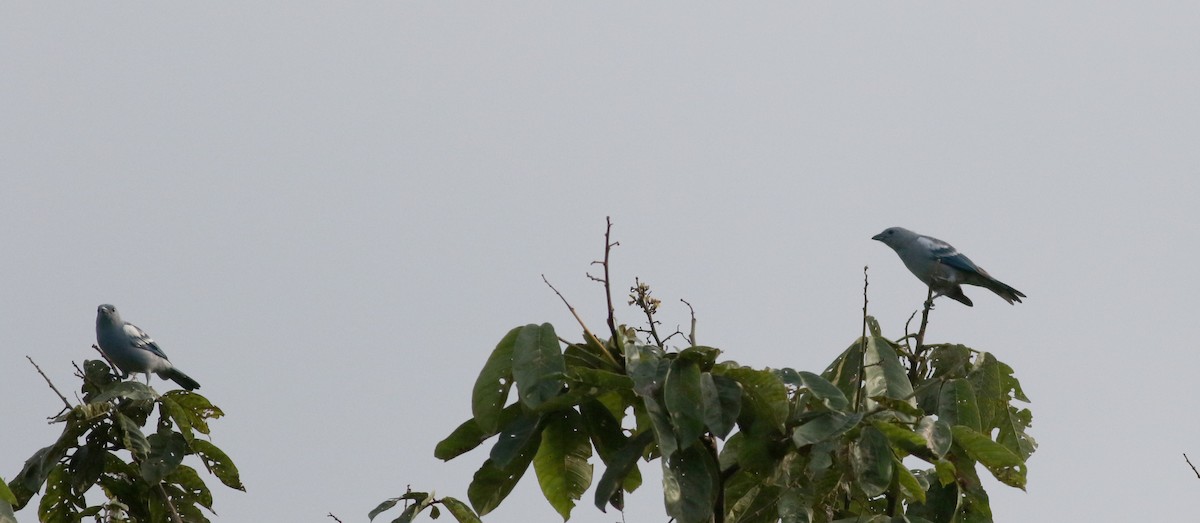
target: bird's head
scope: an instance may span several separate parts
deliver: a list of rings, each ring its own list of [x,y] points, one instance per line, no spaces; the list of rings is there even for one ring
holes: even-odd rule
[[[110,304],[101,304],[97,310],[97,321],[103,321],[116,323],[120,321],[120,317],[115,307]]]
[[[902,242],[912,238],[916,234],[901,227],[890,227],[872,237],[873,240],[880,241],[887,245],[894,247]]]

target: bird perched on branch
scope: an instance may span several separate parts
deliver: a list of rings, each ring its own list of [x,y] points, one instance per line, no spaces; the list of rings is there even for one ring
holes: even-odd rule
[[[891,227],[876,235],[872,239],[880,241],[893,249],[912,273],[934,290],[936,295],[944,295],[971,307],[973,302],[962,292],[961,284],[969,284],[987,288],[1011,304],[1021,301],[1027,295],[996,279],[946,242],[899,227]]]
[[[109,359],[127,376],[131,373],[145,373],[148,385],[150,372],[156,373],[161,379],[169,379],[188,390],[194,390],[200,387],[199,383],[174,367],[160,347],[140,328],[123,320],[113,305],[105,304],[98,307],[96,326],[97,341],[100,348]]]

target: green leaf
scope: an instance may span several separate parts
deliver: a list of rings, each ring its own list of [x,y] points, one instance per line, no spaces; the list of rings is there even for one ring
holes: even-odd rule
[[[225,485],[230,488],[245,491],[245,487],[241,483],[238,470],[233,462],[224,452],[207,440],[197,439],[192,442],[192,448],[195,453],[202,461],[208,471],[215,476]]]
[[[738,471],[725,483],[726,513],[726,521],[741,523],[773,523],[776,519],[778,509],[777,505],[782,495],[781,488],[763,481],[763,477],[743,471]]]
[[[400,500],[400,498],[391,498],[381,503],[375,508],[368,513],[369,520],[372,520],[381,513],[385,512],[395,506]]]
[[[849,402],[846,396],[838,387],[828,380],[811,372],[801,371],[798,374],[802,384],[812,395],[821,401],[828,408],[832,410],[844,410],[849,406]]]
[[[444,497],[440,500],[443,505],[455,518],[460,523],[482,523],[479,517],[464,503],[456,498],[450,497]]]
[[[9,488],[2,478],[0,478],[0,502],[4,502],[10,504],[8,505],[13,505],[17,504],[17,498]]]
[[[701,372],[697,363],[677,357],[671,364],[664,386],[664,402],[671,419],[680,446],[687,447],[703,433],[705,416],[701,387]]]
[[[780,523],[812,523],[814,516],[813,510],[811,506],[812,502],[808,497],[806,492],[799,488],[791,487],[784,490],[781,494],[778,504],[778,513]]]
[[[569,409],[548,415],[542,431],[542,440],[533,461],[534,468],[544,496],[562,517],[565,521],[569,519],[571,511],[586,489],[590,486],[592,478],[592,465],[588,463],[592,453],[592,447],[584,428],[580,413]]]
[[[703,404],[704,424],[714,436],[723,439],[731,432],[741,411],[742,388],[737,382],[724,376],[715,376],[708,372],[701,374],[701,395]]]
[[[474,384],[472,395],[472,413],[476,422],[484,433],[494,433],[498,430],[500,417],[513,383],[513,362],[514,348],[517,338],[523,327],[517,327],[509,331],[497,345],[490,355]]]
[[[199,504],[211,511],[212,503],[212,495],[210,490],[200,477],[196,470],[185,465],[179,465],[164,480],[165,484],[177,486],[182,495],[181,499]]]
[[[864,426],[858,439],[850,446],[850,460],[859,486],[868,497],[874,497],[886,492],[892,481],[894,456],[888,443],[887,437],[873,426]]]
[[[888,341],[880,337],[869,337],[865,359],[865,387],[867,398],[882,396],[907,402],[915,406],[916,402],[912,399],[913,393],[912,385],[908,378],[906,370]],[[868,408],[873,407],[873,401],[868,403]]]
[[[564,351],[564,358],[569,368],[588,368],[618,372],[622,369],[616,362],[612,360],[607,349],[597,344],[585,332],[583,336],[584,342],[580,344],[571,344]]]
[[[530,409],[536,409],[543,403],[557,396],[563,388],[566,366],[557,336],[552,325],[546,322],[540,326],[531,324],[521,328],[517,336],[513,350],[512,370],[521,402]]]
[[[720,482],[720,472],[715,461],[703,443],[697,442],[675,453],[664,466],[663,475],[664,497],[668,514],[680,523],[703,523],[711,520]]]
[[[150,435],[147,439],[149,446],[149,452],[145,459],[140,462],[141,477],[148,483],[154,485],[158,483],[180,465],[188,449],[188,443],[181,434],[170,431]]]
[[[0,523],[18,523],[13,510],[13,504],[9,503],[8,501],[0,500]]]
[[[693,346],[684,349],[678,353],[677,359],[690,361],[695,363],[699,366],[701,371],[709,371],[714,365],[717,358],[722,351],[713,347],[701,346]]]
[[[410,523],[422,511],[426,508],[431,506],[433,499],[428,493],[421,492],[419,493],[409,493],[399,499],[413,499],[415,503],[409,504],[399,516],[391,522],[393,523]]]
[[[91,399],[90,403],[95,403],[106,402],[116,398],[124,398],[132,400],[154,400],[157,396],[149,386],[138,381],[121,381],[104,388],[102,392],[95,397]]]
[[[585,429],[602,460],[606,463],[621,449],[625,446],[628,439],[622,431],[621,423],[604,404],[595,399],[589,399],[579,405],[580,411]]]
[[[926,498],[924,503],[912,503],[908,504],[905,516],[912,521],[917,517],[927,521],[944,522],[967,523],[960,517],[956,517],[958,510],[958,505],[960,497],[958,485],[951,481],[950,483],[934,484],[925,492]],[[983,523],[977,521],[973,523]]]
[[[874,337],[882,337],[882,331],[878,322],[876,318],[872,316],[868,316],[865,318],[870,335]]]
[[[724,369],[724,375],[738,382],[743,390],[741,415],[738,423],[748,422],[762,423],[773,431],[782,434],[789,414],[789,405],[787,389],[780,378],[774,372],[741,367]]]
[[[950,425],[947,422],[927,416],[920,419],[917,426],[916,431],[925,441],[926,446],[931,450],[936,457],[941,458],[949,451],[953,438]]]
[[[652,396],[662,385],[658,375],[659,362],[662,357],[662,351],[657,346],[633,345],[627,347],[625,352],[627,374],[633,380],[635,392],[640,396]]]
[[[46,482],[46,489],[40,502],[38,511],[39,521],[48,522],[72,522],[77,520],[77,514],[79,510],[86,506],[83,496],[74,492],[70,487],[70,479],[66,471],[66,466],[58,465],[51,470]]]
[[[524,441],[523,446],[516,450],[513,456],[505,466],[498,466],[492,459],[488,459],[475,474],[468,488],[468,498],[476,513],[482,516],[492,511],[504,500],[527,470],[540,443],[541,432],[535,431],[531,437]]]
[[[1007,405],[1000,420],[996,441],[1018,455],[1025,461],[1037,448],[1037,442],[1025,432],[1031,426],[1032,414],[1028,409],[1019,409]]]
[[[524,453],[531,441],[540,441],[541,435],[539,428],[540,416],[536,414],[521,412],[515,419],[504,427],[490,453],[490,459],[499,468],[504,468]]]
[[[606,505],[610,503],[619,510],[623,510],[623,504],[620,496],[623,479],[636,469],[637,460],[642,456],[644,448],[654,440],[654,435],[652,431],[644,431],[629,440],[625,447],[615,453],[607,463],[607,468],[597,484],[594,503],[601,511],[605,511]]]
[[[72,489],[78,492],[87,492],[99,479],[104,470],[104,465],[107,451],[105,449],[107,442],[102,438],[94,436],[98,432],[93,432],[93,436],[89,437],[86,445],[78,447],[68,461],[68,471],[72,484]]]
[[[121,431],[121,437],[122,445],[133,454],[135,458],[140,460],[145,458],[149,451],[149,443],[137,424],[127,416],[118,412],[115,416]]]
[[[819,413],[795,429],[792,435],[793,442],[797,448],[827,440],[837,437],[855,427],[862,419],[862,415],[858,413],[850,413],[830,411]]]
[[[954,464],[947,460],[939,460],[934,463],[935,467],[935,471],[940,483],[944,486],[956,482],[956,468]]]
[[[890,422],[876,419],[872,421],[872,425],[887,437],[896,447],[901,449],[910,454],[929,456],[926,446],[926,440],[921,435],[906,428]]]
[[[980,417],[976,399],[973,389],[968,381],[964,379],[952,379],[947,381],[942,385],[938,408],[938,418],[951,425],[959,425],[966,426],[976,431],[980,430]]]
[[[1024,489],[1025,482],[1024,461],[1021,457],[1002,445],[993,441],[985,435],[965,426],[955,424],[952,428],[955,443],[962,447],[970,458],[984,465],[998,480],[1014,487]]]
[[[853,343],[835,359],[821,375],[824,378],[832,383],[848,398],[854,398],[859,386],[859,378],[863,362],[863,353],[864,347],[863,340],[860,338]]]
[[[579,384],[609,391],[631,390],[633,387],[633,380],[627,376],[608,371],[586,368],[573,368],[568,371],[568,376],[573,380]]]
[[[958,378],[965,377],[969,369],[972,352],[968,347],[956,344],[940,344],[931,346],[929,354],[932,370],[932,377]]]
[[[975,393],[980,413],[980,428],[985,431],[997,426],[997,419],[999,414],[1004,412],[1008,405],[1008,397],[1002,389],[1000,369],[996,358],[991,354],[984,352],[977,356],[974,367],[967,376],[967,380],[971,383]]]
[[[907,469],[899,459],[894,459],[893,466],[896,472],[897,483],[907,498],[918,503],[924,503],[926,500],[926,488],[909,469]]]
[[[170,418],[176,423],[184,437],[191,441],[193,429],[203,434],[210,434],[206,420],[220,418],[225,414],[203,396],[197,393],[183,390],[173,390],[162,395],[159,400],[160,410],[165,409]]]
[[[499,429],[489,432],[484,431],[477,422],[475,418],[471,418],[462,423],[448,436],[437,444],[434,454],[438,459],[449,460],[473,449],[497,433]],[[514,403],[503,410],[499,419],[499,426],[505,426],[512,422],[522,412],[519,403]]]

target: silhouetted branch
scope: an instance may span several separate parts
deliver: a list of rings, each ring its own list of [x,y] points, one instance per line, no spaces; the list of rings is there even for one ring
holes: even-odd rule
[[[612,363],[617,364],[615,358],[610,354],[605,345],[593,334],[580,317],[575,309],[565,298],[548,280],[543,273],[542,275],[543,281],[554,291],[567,307],[582,328],[586,336],[587,336],[600,347],[603,349],[606,356]],[[570,344],[565,340],[561,340],[565,343]]]

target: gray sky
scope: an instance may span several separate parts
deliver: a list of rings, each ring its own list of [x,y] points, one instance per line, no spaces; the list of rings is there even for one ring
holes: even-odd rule
[[[1039,449],[1030,462],[1028,494],[990,483],[998,521],[1173,521],[1192,513],[1200,484],[1179,454],[1200,451],[1193,371],[1200,363],[1191,331],[1200,276],[1173,266],[1196,256],[1200,185],[1200,8],[1195,2],[1045,2],[719,5],[618,3],[386,3],[348,8],[326,2],[227,5],[5,4],[0,10],[0,207],[5,305],[0,336],[0,475],[10,480],[30,454],[51,442],[61,427],[44,424],[60,403],[23,357],[31,354],[61,388],[77,389],[70,362],[93,357],[95,307],[110,302],[150,334],[226,413],[213,438],[237,462],[249,493],[230,491],[208,477],[221,521],[325,521],[327,512],[358,522],[381,500],[413,488],[462,497],[486,449],[444,464],[432,457],[433,445],[469,415],[470,386],[491,348],[514,325],[547,321],[576,338],[574,320],[538,276],[545,272],[595,329],[603,326],[603,293],[583,274],[601,253],[604,216],[615,221],[614,277],[622,296],[636,275],[654,286],[668,327],[687,322],[682,297],[697,308],[700,341],[745,364],[820,370],[859,334],[862,266],[871,266],[871,311],[895,338],[925,292],[888,248],[869,238],[887,226],[900,225],[947,240],[1030,298],[1014,308],[982,289],[968,289],[974,309],[946,301],[934,313],[929,338],[986,349],[1014,367],[1031,400]],[[554,521],[531,471],[489,522]],[[630,498],[627,521],[663,521],[660,485],[651,480]],[[571,521],[612,522],[590,505],[590,489]]]

